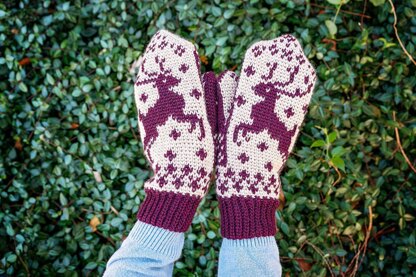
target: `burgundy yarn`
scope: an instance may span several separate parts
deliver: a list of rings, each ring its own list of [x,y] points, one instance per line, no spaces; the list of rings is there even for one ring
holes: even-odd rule
[[[196,196],[184,195],[172,192],[158,191],[150,189],[146,189],[146,197],[140,208],[137,218],[141,221],[149,224],[175,232],[185,232],[190,226],[196,210],[200,201],[200,198]]]
[[[219,197],[219,205],[221,216],[221,233],[224,238],[233,239],[245,239],[257,237],[272,236],[276,235],[276,223],[275,212],[279,204],[279,200],[275,199],[266,199],[235,196],[231,197]]]
[[[216,97],[218,82],[217,84],[217,79],[214,72],[208,72],[203,75],[203,86],[205,98],[205,102],[208,120],[210,124],[213,138],[217,131],[217,111],[216,103],[217,101]]]
[[[140,130],[144,150],[154,171],[154,177],[148,180],[144,185],[147,195],[140,208],[137,218],[145,223],[175,232],[184,232],[189,228],[199,202],[208,190],[211,170],[214,162],[214,151],[213,134],[209,130],[209,125],[216,123],[215,90],[208,100],[215,104],[206,107],[203,87],[201,82],[199,58],[195,45],[165,30],[160,30],[152,38],[144,54],[140,57],[139,70],[135,84],[134,90]],[[215,75],[206,77],[215,79]]]

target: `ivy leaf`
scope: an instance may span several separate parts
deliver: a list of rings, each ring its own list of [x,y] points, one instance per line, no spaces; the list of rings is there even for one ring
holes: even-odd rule
[[[327,0],[327,2],[333,5],[340,5],[342,0]]]
[[[332,132],[328,135],[328,139],[329,143],[333,143],[337,137],[337,133],[336,132]]]
[[[339,146],[336,147],[331,150],[331,154],[334,158],[334,156],[339,156],[339,157],[345,154],[346,153],[346,149],[343,148],[345,147]]]
[[[216,45],[219,46],[223,46],[228,39],[228,37],[221,37],[216,40]]]
[[[208,231],[207,236],[209,239],[214,239],[216,236],[215,232],[211,231]]]
[[[118,217],[117,217],[112,219],[110,224],[112,225],[110,226],[117,227],[124,221],[120,218]]]
[[[28,92],[28,89],[25,83],[21,82],[20,82],[18,86],[19,89],[23,92]]]
[[[331,36],[334,36],[337,32],[337,27],[333,21],[331,20],[326,20],[325,23],[326,27],[327,27],[329,32]]]
[[[66,206],[68,204],[68,200],[67,199],[64,195],[63,193],[60,193],[59,197],[60,201],[60,203],[62,206]]]
[[[224,13],[224,18],[227,19],[231,18],[233,15],[235,11],[236,10],[226,10]]]
[[[55,81],[53,77],[48,73],[47,73],[46,77],[47,81],[50,85],[54,85],[55,83]]]
[[[336,255],[340,257],[344,257],[347,253],[348,252],[343,249],[337,249],[336,251]]]
[[[385,0],[370,0],[371,3],[375,6],[380,6],[384,4],[385,2]]]
[[[344,161],[341,157],[337,156],[336,156],[332,158],[331,161],[334,166],[344,171],[345,173],[345,165]]]
[[[314,141],[311,146],[311,148],[317,147],[321,147],[325,145],[326,144],[324,140],[316,140],[318,141]]]

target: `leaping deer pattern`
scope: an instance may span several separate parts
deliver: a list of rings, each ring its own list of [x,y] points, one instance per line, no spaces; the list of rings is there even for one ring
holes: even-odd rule
[[[273,75],[277,68],[277,63],[267,63],[269,70],[268,74],[260,76],[262,81],[252,87],[255,95],[259,96],[264,100],[252,106],[250,117],[253,123],[249,124],[243,122],[235,126],[233,134],[233,141],[241,146],[241,141],[238,140],[240,132],[243,138],[249,140],[247,133],[253,133],[257,134],[266,130],[272,139],[279,141],[279,145],[278,150],[286,161],[289,153],[289,147],[298,127],[296,123],[290,130],[275,112],[275,108],[279,103],[280,95],[285,95],[293,98],[302,97],[309,93],[313,87],[313,82],[309,82],[309,77],[305,77],[305,84],[308,83],[308,88],[302,92],[297,87],[294,94],[285,89],[294,82],[296,76],[299,72],[299,65],[305,61],[302,55],[294,55],[292,51],[287,51],[283,48],[284,57],[290,60],[294,58],[299,62],[296,65],[286,68],[288,75],[288,81],[276,81],[272,82]],[[277,50],[273,47],[269,47],[273,49],[277,54]],[[249,68],[247,75],[251,75]],[[255,54],[259,55],[257,48]]]
[[[183,195],[201,196],[207,191],[210,171],[214,160],[214,145],[208,116],[205,110],[205,99],[201,82],[199,58],[196,48],[193,44],[165,30],[160,30],[152,38],[148,46],[138,62],[138,73],[134,88],[134,93],[138,115],[138,123],[145,154],[151,166],[154,170],[154,174],[145,185],[146,192],[150,190],[179,193]]]
[[[245,197],[262,197],[278,199],[280,191],[280,180],[279,175],[287,160],[306,113],[316,79],[316,73],[304,54],[298,41],[292,35],[285,35],[273,40],[262,41],[253,45],[246,54],[234,98],[232,111],[226,125],[225,139],[221,141],[221,149],[226,149],[217,164],[217,193],[223,197],[232,197],[236,195],[241,195]]]
[[[155,58],[155,63],[159,65],[159,71],[155,72],[147,72],[145,68],[146,64],[146,59],[143,59],[141,66],[141,72],[147,78],[136,81],[136,86],[153,83],[153,87],[157,89],[159,96],[155,104],[147,111],[146,115],[140,112],[139,113],[139,119],[143,125],[146,132],[143,141],[144,145],[147,150],[149,158],[152,161],[149,149],[159,135],[157,129],[160,126],[165,124],[170,117],[180,123],[187,122],[191,125],[188,131],[193,133],[198,123],[199,129],[199,140],[202,140],[205,136],[205,131],[202,118],[195,114],[188,114],[184,113],[185,103],[184,97],[176,92],[174,88],[181,82],[180,78],[174,76],[171,69],[167,69],[164,67],[165,59],[157,56]],[[148,99],[145,97],[141,97],[141,101],[145,102]]]

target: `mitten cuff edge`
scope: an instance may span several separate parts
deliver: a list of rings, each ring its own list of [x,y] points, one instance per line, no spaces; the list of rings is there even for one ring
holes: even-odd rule
[[[174,232],[185,232],[189,228],[201,198],[198,196],[187,195],[164,191],[159,191],[152,189],[146,189],[146,197],[139,210],[137,217],[142,222]]]
[[[233,196],[231,197],[219,197],[219,203],[221,218],[221,233],[224,238],[231,239],[246,239],[260,237],[274,236],[276,233],[276,221],[275,212],[279,204],[279,199],[273,199],[249,197],[243,197]]]

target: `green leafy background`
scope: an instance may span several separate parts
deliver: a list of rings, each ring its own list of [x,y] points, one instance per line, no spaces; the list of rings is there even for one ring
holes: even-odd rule
[[[106,262],[132,228],[138,208],[144,198],[143,183],[152,174],[142,153],[133,98],[134,62],[142,54],[151,36],[160,28],[168,29],[197,44],[203,61],[202,71],[232,69],[238,72],[246,49],[254,42],[290,32],[300,40],[308,57],[316,67],[319,79],[302,133],[282,175],[283,186],[287,202],[283,210],[276,213],[279,231],[276,236],[285,273],[289,276],[353,276],[410,276],[416,267],[415,226],[416,174],[408,164],[416,164],[416,67],[402,49],[395,34],[391,2],[387,0],[348,0],[216,1],[123,1],[119,0],[29,1],[3,0],[0,4],[0,209],[0,275],[65,276],[97,276],[103,273]],[[176,276],[214,276],[216,272],[221,241],[218,205],[213,188],[201,204],[191,227],[187,233],[182,257],[175,265]],[[394,1],[398,33],[408,53],[415,57],[416,33],[416,0]],[[395,129],[408,160],[401,151]]]

